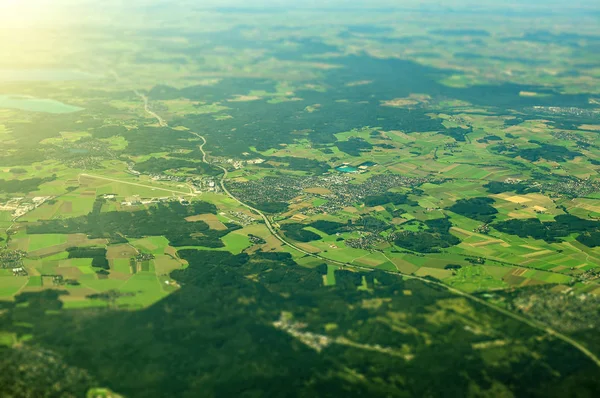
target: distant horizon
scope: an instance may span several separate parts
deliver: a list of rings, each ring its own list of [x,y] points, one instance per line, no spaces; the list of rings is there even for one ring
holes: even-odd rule
[[[106,0],[0,0],[0,383],[1,397],[261,398],[592,397],[600,390],[600,175],[600,5],[597,1],[356,0]]]

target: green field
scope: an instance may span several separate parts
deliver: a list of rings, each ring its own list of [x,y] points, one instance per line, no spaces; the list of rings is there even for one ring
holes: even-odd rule
[[[128,396],[529,397],[597,396],[600,349],[600,90],[598,4],[591,1],[567,2],[414,1],[243,2],[239,0],[198,2],[58,0],[8,3],[0,8],[0,216],[0,372],[2,396]]]
[[[67,235],[48,234],[43,235],[31,235],[29,238],[29,244],[28,251],[34,251],[54,246],[63,244],[67,242]]]
[[[225,244],[225,248],[229,251],[235,254],[238,254],[251,245],[251,243],[247,236],[239,234],[234,232],[229,234],[222,238],[223,243]]]

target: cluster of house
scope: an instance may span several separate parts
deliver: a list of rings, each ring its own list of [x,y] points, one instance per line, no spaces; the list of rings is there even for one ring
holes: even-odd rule
[[[232,164],[235,169],[239,169],[244,167],[245,165],[249,165],[260,164],[265,162],[265,160],[260,158],[247,160],[238,160],[230,158],[225,160],[225,163]]]
[[[13,275],[16,276],[26,276],[28,275],[26,270],[22,267],[18,267],[16,268],[12,268]]]

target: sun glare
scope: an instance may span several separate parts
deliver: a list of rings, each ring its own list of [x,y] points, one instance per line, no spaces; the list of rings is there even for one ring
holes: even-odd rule
[[[35,26],[52,24],[56,15],[57,5],[57,1],[53,2],[48,0],[0,0],[0,21],[3,28],[27,28]]]
[[[0,0],[0,8],[3,12],[10,9],[14,9],[27,3],[27,0]]]

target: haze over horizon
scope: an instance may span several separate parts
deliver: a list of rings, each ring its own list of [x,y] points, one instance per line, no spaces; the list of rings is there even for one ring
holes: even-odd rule
[[[0,0],[0,397],[25,397],[330,397],[590,398],[600,391],[600,144],[600,3],[594,1],[356,0],[204,0]]]

